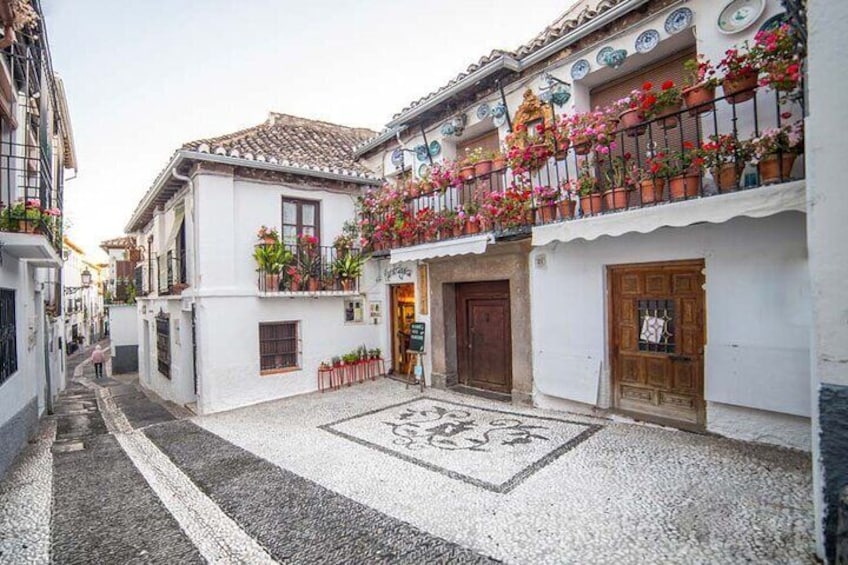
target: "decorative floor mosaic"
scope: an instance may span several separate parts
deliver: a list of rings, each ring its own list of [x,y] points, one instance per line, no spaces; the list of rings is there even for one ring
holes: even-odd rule
[[[600,429],[599,425],[484,408],[427,397],[423,397],[346,418],[320,427],[324,430],[351,441],[467,483],[498,493],[507,493],[533,474],[585,440]]]

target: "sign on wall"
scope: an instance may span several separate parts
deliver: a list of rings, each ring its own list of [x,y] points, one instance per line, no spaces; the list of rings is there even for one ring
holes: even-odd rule
[[[371,321],[372,325],[377,325],[381,323],[382,319],[382,301],[369,301],[369,314]]]
[[[418,266],[418,282],[419,304],[419,313],[422,315],[428,315],[429,311],[428,272],[428,267],[425,263]]]

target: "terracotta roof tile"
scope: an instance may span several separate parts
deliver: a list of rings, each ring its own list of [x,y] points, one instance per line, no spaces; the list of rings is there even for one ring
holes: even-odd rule
[[[221,154],[237,157],[281,163],[301,168],[313,168],[323,170],[340,170],[352,173],[371,174],[368,169],[354,161],[353,149],[377,133],[365,128],[355,128],[273,112],[264,123],[221,136],[193,141],[183,145],[181,149]]]
[[[136,246],[135,245],[135,238],[131,236],[124,236],[106,240],[101,242],[100,247],[104,249],[124,249]]]

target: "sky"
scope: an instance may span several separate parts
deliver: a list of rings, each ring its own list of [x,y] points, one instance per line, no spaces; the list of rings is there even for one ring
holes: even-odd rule
[[[42,0],[54,68],[65,84],[79,165],[78,174],[65,184],[65,211],[68,236],[93,257],[105,257],[98,248],[100,241],[121,235],[134,208],[173,153],[183,142],[223,134],[261,123],[274,111],[378,130],[410,102],[438,88],[494,48],[512,49],[532,38],[568,8],[571,0],[429,0],[425,2],[398,0]]]

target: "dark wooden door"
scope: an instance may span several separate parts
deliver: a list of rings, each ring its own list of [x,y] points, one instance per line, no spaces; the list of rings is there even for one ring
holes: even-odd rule
[[[458,284],[456,289],[457,305],[457,358],[459,382],[468,386],[510,394],[512,387],[511,330],[509,288],[509,281],[491,282]]]
[[[615,407],[661,422],[668,422],[685,427],[700,428],[704,425],[703,356],[705,340],[703,260],[656,264],[611,267],[609,271],[611,311],[611,351]]]

